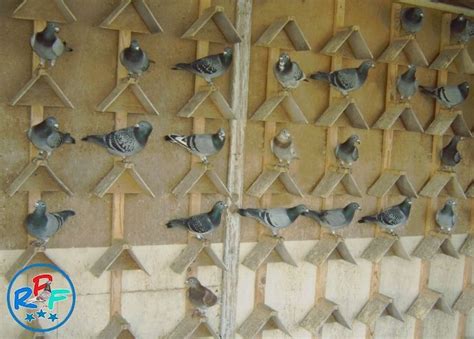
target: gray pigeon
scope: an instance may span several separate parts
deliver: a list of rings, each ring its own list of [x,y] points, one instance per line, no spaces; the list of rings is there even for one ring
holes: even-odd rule
[[[198,238],[198,239],[203,240],[205,235],[209,234],[213,231],[220,225],[222,213],[228,206],[222,201],[218,201],[209,212],[196,215],[192,216],[188,218],[176,219],[170,221],[166,224],[168,228],[183,227]]]
[[[33,34],[30,40],[30,43],[33,50],[40,58],[40,65],[44,68],[46,61],[50,62],[51,67],[55,65],[56,59],[62,55],[66,51],[71,53],[72,49],[68,47],[66,43],[56,36],[60,29],[58,25],[52,22],[48,22],[44,30],[40,32]]]
[[[285,228],[289,226],[301,215],[305,213],[309,212],[309,210],[306,206],[302,205],[298,205],[290,208],[280,208],[258,209],[246,208],[248,209],[238,209],[237,213],[245,217],[249,217],[255,219],[262,224],[268,227],[271,231],[273,236],[277,237],[280,229]]]
[[[29,234],[37,239],[35,243],[38,246],[42,246],[46,244],[50,237],[57,233],[67,220],[70,217],[75,215],[75,212],[71,210],[66,210],[58,212],[49,213],[45,202],[40,200],[36,202],[34,211],[26,217],[26,227]]]
[[[339,208],[328,210],[317,211],[313,210],[309,210],[309,212],[303,215],[309,217],[316,221],[322,226],[331,230],[332,234],[335,234],[335,231],[344,228],[350,224],[354,218],[356,210],[361,210],[359,203],[352,202],[347,205],[343,208]]]
[[[445,204],[442,208],[437,211],[436,216],[436,221],[439,227],[442,232],[451,233],[455,225],[457,220],[454,209],[456,202],[450,199]]]
[[[64,144],[75,144],[75,139],[68,133],[63,133],[58,130],[59,125],[55,117],[48,117],[39,124],[35,125],[28,129],[27,134],[28,139],[32,142],[34,146],[40,150],[40,156],[46,158],[50,156],[53,151],[58,148]]]
[[[454,135],[451,140],[442,150],[440,155],[441,163],[444,167],[451,168],[455,166],[460,162],[462,158],[461,155],[457,149],[457,146],[459,142],[462,138],[460,136]]]
[[[294,89],[298,87],[301,81],[308,81],[306,78],[304,73],[296,62],[291,61],[290,56],[286,53],[281,53],[281,54],[273,69],[275,77],[284,89]]]
[[[341,166],[346,167],[350,167],[353,163],[359,159],[359,154],[358,150],[357,145],[360,144],[360,138],[356,135],[351,135],[345,142],[336,146],[335,150],[335,154],[336,158],[340,161]]]
[[[148,70],[151,62],[148,58],[146,54],[140,47],[138,41],[134,39],[131,42],[130,46],[124,49],[120,54],[120,61],[122,65],[126,68],[129,74],[129,77],[139,77],[143,73]]]
[[[51,296],[51,285],[52,281],[48,281],[45,283],[46,285],[42,291],[36,296],[34,296],[27,300],[26,303],[32,303],[36,304],[40,303],[46,306]]]
[[[186,63],[178,63],[171,69],[176,70],[184,70],[192,73],[203,78],[207,82],[212,86],[213,84],[212,80],[222,75],[230,66],[232,62],[232,49],[228,47],[224,49],[223,53],[212,55],[207,56],[194,61],[188,64]]]
[[[397,82],[397,89],[400,96],[402,100],[406,99],[410,100],[412,96],[416,93],[418,87],[418,83],[416,80],[416,65],[409,65],[407,71],[398,77]]]
[[[365,216],[358,221],[360,223],[375,223],[384,230],[389,232],[390,234],[395,235],[394,230],[407,224],[410,213],[412,202],[411,198],[406,198],[403,202],[397,205],[388,208],[375,215],[369,216]]]
[[[341,92],[345,96],[351,91],[359,89],[365,82],[367,78],[369,69],[375,67],[375,63],[371,60],[366,60],[357,68],[347,68],[334,71],[329,73],[327,72],[318,72],[310,75],[310,79],[322,80],[327,82]]]
[[[136,125],[118,130],[102,135],[90,135],[82,138],[83,141],[92,142],[106,148],[109,153],[124,158],[129,157],[139,152],[144,148],[153,129],[151,124],[146,121],[141,121]]]
[[[464,82],[458,85],[449,85],[436,88],[428,88],[423,86],[419,86],[422,93],[434,98],[441,104],[445,107],[450,109],[457,105],[461,104],[468,97],[469,91],[469,86],[468,82]]]
[[[221,128],[214,134],[193,134],[188,136],[172,134],[165,136],[165,140],[179,145],[187,150],[193,154],[201,158],[202,162],[206,164],[208,163],[207,157],[211,156],[218,153],[223,147],[225,143],[225,132],[223,128]]]
[[[286,165],[290,165],[291,161],[298,158],[293,141],[293,139],[291,135],[287,129],[283,129],[271,140],[271,150],[278,159],[280,164],[286,163]]]
[[[216,295],[209,289],[203,286],[200,282],[196,277],[191,277],[186,280],[185,284],[189,287],[187,292],[187,296],[189,300],[193,305],[197,307],[197,313],[201,316],[205,316],[206,310],[211,307],[217,304],[218,299]]]
[[[468,43],[474,36],[474,22],[467,18],[463,14],[459,14],[456,18],[452,20],[450,25],[451,29],[451,34],[454,39],[460,43]]]
[[[417,7],[410,7],[402,10],[400,17],[401,25],[404,30],[409,33],[412,34],[416,33],[420,31],[423,25],[424,14],[422,9]]]

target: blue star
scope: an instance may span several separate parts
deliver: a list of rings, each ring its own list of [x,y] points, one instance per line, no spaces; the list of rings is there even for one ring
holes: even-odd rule
[[[50,313],[49,317],[47,318],[53,322],[56,320],[58,320],[57,314]]]
[[[46,312],[41,309],[38,313],[37,311],[37,314],[38,318],[45,318]]]
[[[30,322],[32,322],[35,318],[33,314],[27,313],[26,316],[25,321]]]

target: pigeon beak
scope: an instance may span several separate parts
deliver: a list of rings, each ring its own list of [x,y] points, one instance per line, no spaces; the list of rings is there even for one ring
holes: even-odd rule
[[[54,124],[55,129],[56,128],[59,128],[59,124],[55,123],[57,124]]]
[[[361,140],[359,139],[355,142],[359,145],[361,142]]]
[[[60,30],[60,28],[56,26],[54,29],[57,34]]]
[[[135,124],[134,127],[139,128],[140,127],[139,124]]]
[[[363,209],[360,207],[360,206],[356,209],[360,211]]]

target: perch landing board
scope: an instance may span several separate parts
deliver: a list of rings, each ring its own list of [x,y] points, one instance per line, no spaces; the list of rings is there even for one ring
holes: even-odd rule
[[[350,330],[351,326],[339,310],[339,306],[335,303],[329,300],[324,298],[320,298],[312,309],[308,313],[300,323],[300,326],[304,328],[311,333],[316,336],[320,335],[319,331],[324,324],[330,322],[337,322],[342,326]]]
[[[362,309],[359,313],[356,318],[359,321],[365,324],[373,331],[375,328],[376,321],[385,314],[394,318],[404,323],[404,319],[402,314],[395,305],[392,298],[385,295],[379,293],[375,293],[369,300]]]
[[[420,192],[420,195],[426,197],[431,198],[435,198],[439,196],[444,187],[449,195],[457,198],[466,199],[464,191],[459,182],[455,173],[439,171],[434,174],[424,186]]]
[[[207,87],[198,91],[180,110],[177,115],[181,117],[188,118],[192,117],[196,112],[201,104],[208,98],[210,98],[225,120],[226,119],[235,119],[235,116],[227,101],[218,89],[216,88]]]
[[[119,313],[115,313],[110,320],[106,327],[100,332],[99,337],[102,338],[108,338],[106,339],[113,338],[136,338],[130,331],[130,325]],[[126,334],[128,336],[123,336]]]
[[[291,334],[283,324],[278,316],[278,312],[268,306],[264,304],[258,304],[252,312],[244,322],[240,326],[237,331],[242,337],[250,339],[255,337],[264,330],[270,330],[277,329],[287,335],[291,337]]]
[[[435,254],[440,252],[446,255],[454,258],[459,259],[459,256],[454,246],[451,241],[450,235],[437,232],[429,235],[423,238],[418,245],[412,254],[412,255],[417,257],[423,260],[430,260]]]
[[[282,91],[275,96],[271,97],[264,102],[256,111],[251,118],[251,120],[256,121],[267,121],[268,118],[277,107],[282,104],[289,117],[292,122],[299,123],[308,123],[307,119],[302,111],[289,91]]]
[[[275,168],[268,169],[264,169],[264,170],[250,187],[247,191],[247,194],[259,198],[261,198],[264,194],[271,186],[275,181],[275,180],[279,179],[289,193],[298,196],[303,197],[304,195],[294,179],[286,168],[279,168],[275,166]]]
[[[12,15],[13,18],[31,20],[50,21],[60,23],[71,23],[77,20],[75,16],[63,0],[23,0],[20,4],[14,11]]]
[[[462,291],[460,295],[455,302],[453,308],[453,310],[461,313],[465,315],[468,315],[471,310],[474,306],[474,290],[472,286],[468,286]]]
[[[474,238],[473,234],[469,234],[465,240],[459,252],[460,254],[465,255],[470,257],[474,257]]]
[[[44,333],[42,332],[34,332],[25,329],[19,337],[19,339],[45,339]],[[39,324],[38,319],[36,319],[34,320],[28,324],[31,327],[37,329],[42,329],[42,327],[40,323]]]
[[[408,35],[410,36],[406,36],[395,38],[390,44],[384,51],[377,61],[385,63],[391,63],[395,62],[398,58],[401,52],[404,52],[409,64],[413,64],[419,66],[428,66],[428,62],[424,54],[414,36]]]
[[[189,28],[182,36],[181,38],[185,39],[202,40],[209,40],[203,38],[201,39],[197,37],[199,33],[208,23],[212,19],[228,43],[240,43],[241,39],[237,31],[225,13],[223,7],[219,6],[213,6],[206,9],[203,13]],[[220,43],[222,41],[214,41],[210,40],[208,41]]]
[[[316,125],[320,126],[329,127],[333,126],[343,113],[346,115],[350,122],[352,127],[362,129],[370,129],[364,117],[356,103],[354,99],[347,97],[341,99],[328,107],[322,115],[316,122]]]
[[[468,188],[465,193],[466,197],[471,198],[473,198],[474,196],[474,181],[473,184],[472,182]]]
[[[335,171],[328,170],[324,176],[314,189],[312,195],[318,196],[324,198],[329,197],[333,192],[336,187],[341,183],[348,194],[358,197],[362,197],[362,193],[357,183],[351,173],[349,169],[338,169]]]
[[[179,274],[183,273],[192,263],[196,261],[197,266],[210,266],[214,265],[218,267],[223,270],[227,270],[227,268],[223,262],[214,251],[208,241],[198,239],[193,237],[189,241],[186,247],[182,251],[178,257],[173,261],[170,267],[173,271]]]
[[[410,257],[398,237],[386,234],[382,234],[372,240],[362,254],[360,257],[374,263],[378,263],[382,260],[384,256],[389,255],[393,255],[401,258],[406,260],[410,260]]]
[[[208,337],[212,337],[216,339],[219,339],[220,337],[212,328],[208,323],[206,317],[200,317],[188,315],[173,329],[173,331],[164,338],[169,339],[195,338]]]
[[[357,265],[356,261],[345,243],[344,239],[332,235],[321,239],[317,243],[310,252],[306,256],[304,260],[316,266],[319,266],[327,260],[334,258],[335,259],[340,259],[355,265]]]
[[[472,59],[466,46],[462,45],[451,45],[453,46],[448,46],[440,52],[440,53],[430,66],[430,69],[441,70],[445,70],[449,69],[451,65],[455,65],[458,72],[463,73],[470,74],[474,74],[474,64]]]
[[[298,51],[311,50],[311,47],[298,24],[294,16],[289,16],[287,17],[283,17],[276,20],[268,27],[255,44],[256,46],[282,48],[284,48],[280,46],[276,46],[272,45],[273,40],[283,31],[285,32],[292,44],[295,50]]]
[[[332,56],[337,55],[341,52],[343,45],[347,42],[352,51],[353,58],[358,59],[373,59],[373,56],[369,48],[365,39],[361,33],[358,26],[352,26],[350,27],[343,28],[334,35],[325,46],[322,50],[322,53],[328,55]]]
[[[428,314],[432,309],[437,309],[449,315],[453,315],[453,311],[447,303],[443,295],[436,291],[429,289],[424,289],[418,296],[406,313],[411,316],[417,318],[415,319],[423,320]]]
[[[297,267],[296,263],[285,246],[282,238],[275,237],[264,235],[258,242],[256,246],[252,250],[243,261],[242,264],[255,272],[262,264],[269,262],[284,262],[290,265]]]
[[[423,128],[415,112],[410,104],[406,103],[392,106],[386,110],[372,127],[372,128],[386,130],[391,129],[397,119],[401,120],[406,130],[410,131],[423,133]]]
[[[205,174],[213,184],[219,193],[225,196],[232,198],[231,194],[222,180],[218,175],[216,171],[212,168],[203,164],[199,164],[192,167],[191,169],[181,181],[177,185],[172,192],[175,196],[179,197],[183,197],[188,194]]]
[[[418,197],[417,193],[405,172],[404,171],[390,170],[385,170],[382,174],[377,180],[369,189],[367,193],[372,196],[381,198],[385,196],[395,184],[402,195],[409,197],[416,198]]]
[[[463,116],[462,111],[451,111],[441,110],[439,114],[434,119],[426,130],[425,133],[432,135],[437,135],[441,136],[445,134],[447,130],[451,127],[455,135],[467,137],[471,137],[471,133]]]
[[[164,31],[147,4],[144,0],[121,0],[117,7],[103,20],[99,26],[102,28],[117,30],[128,30],[139,33],[159,33]],[[133,20],[131,13],[125,11],[130,4],[133,4],[133,7],[141,20],[141,22],[135,22],[138,20]]]

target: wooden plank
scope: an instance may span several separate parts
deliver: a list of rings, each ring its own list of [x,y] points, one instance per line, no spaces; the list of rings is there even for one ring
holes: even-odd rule
[[[409,5],[414,6],[418,6],[438,10],[443,12],[447,12],[455,14],[464,14],[465,16],[472,17],[474,16],[474,10],[465,7],[461,7],[439,2],[435,2],[428,0],[398,0],[398,2]]]

